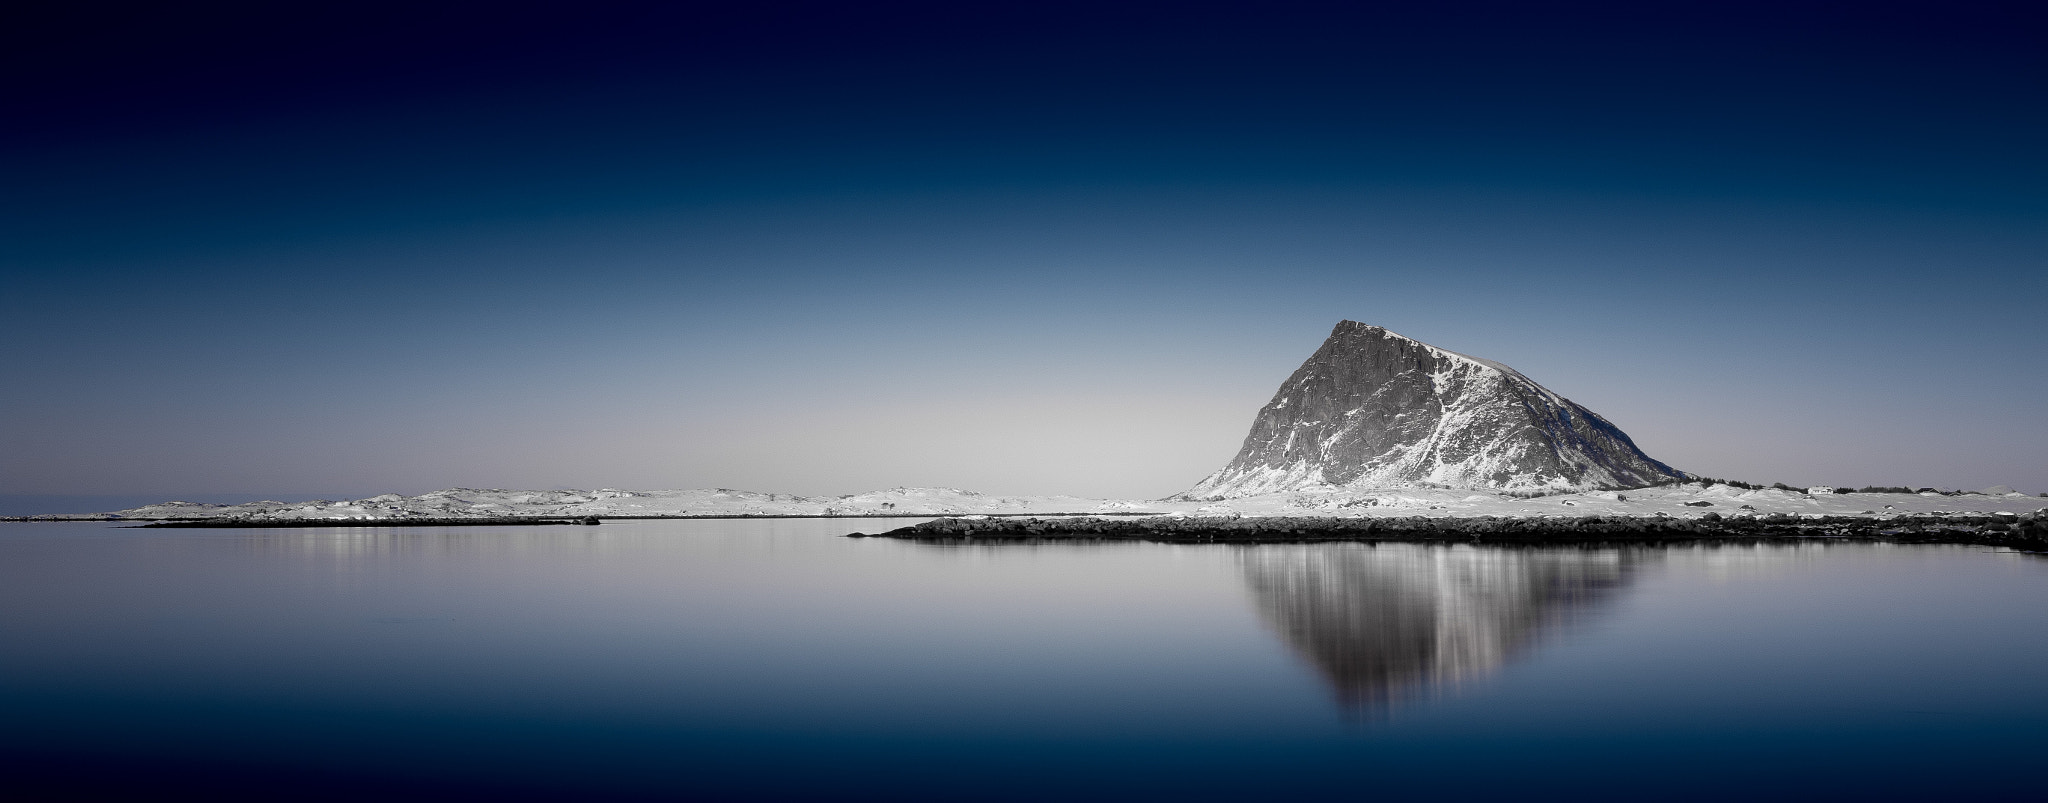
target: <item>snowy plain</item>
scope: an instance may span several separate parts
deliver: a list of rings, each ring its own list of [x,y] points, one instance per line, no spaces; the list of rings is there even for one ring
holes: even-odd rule
[[[1709,513],[1730,516],[1771,514],[1881,517],[1906,514],[2026,513],[2048,507],[2048,499],[1996,488],[1987,493],[1814,493],[1781,489],[1752,489],[1695,482],[1630,490],[1569,493],[1528,498],[1477,490],[1419,486],[1373,490],[1335,489],[1258,495],[1215,501],[1111,500],[1066,496],[1001,496],[948,488],[896,488],[831,498],[725,489],[631,491],[614,489],[572,490],[446,489],[413,496],[388,494],[353,500],[261,501],[232,505],[168,502],[91,516],[49,516],[42,519],[115,518],[133,520],[236,518],[254,520],[539,517],[819,517],[1002,515],[1334,516],[1341,517],[1438,516],[1653,516],[1696,517]]]

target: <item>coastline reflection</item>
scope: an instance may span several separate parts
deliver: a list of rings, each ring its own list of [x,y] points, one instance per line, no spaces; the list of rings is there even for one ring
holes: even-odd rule
[[[1436,693],[1491,674],[1538,641],[1545,632],[1609,598],[1629,581],[1640,557],[1617,550],[1514,549],[1410,544],[1348,544],[1263,545],[1239,549],[1237,557],[1261,618],[1325,677],[1341,704],[1351,711],[1379,711],[1405,698]]]

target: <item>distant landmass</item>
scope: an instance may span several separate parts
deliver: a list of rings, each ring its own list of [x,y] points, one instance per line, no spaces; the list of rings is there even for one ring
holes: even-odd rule
[[[1623,431],[1599,415],[1547,389],[1506,365],[1441,349],[1375,326],[1344,320],[1259,412],[1237,456],[1226,466],[1175,497],[1190,500],[1219,500],[1307,490],[1396,488],[1419,485],[1512,492],[1562,492],[1639,487],[1690,476],[1644,454]]]
[[[1933,513],[2009,513],[2035,510],[2045,500],[1998,488],[1982,492],[1846,493],[1685,482],[1632,490],[1571,492],[1532,497],[1498,492],[1430,487],[1278,493],[1216,501],[1176,499],[1110,500],[1063,496],[992,495],[947,488],[897,488],[831,498],[727,489],[643,490],[531,490],[451,488],[412,496],[387,494],[353,500],[259,501],[230,505],[174,501],[97,514],[60,514],[18,517],[14,520],[232,520],[257,523],[287,521],[401,521],[520,518],[833,517],[950,516],[1381,517],[1679,516],[1888,516]]]
[[[1744,516],[1890,516],[1965,513],[2011,515],[2039,504],[2005,485],[1970,493],[1892,488],[1769,487],[1695,477],[1645,455],[1620,428],[1503,364],[1444,350],[1371,325],[1344,320],[1259,412],[1235,459],[1185,492],[1153,500],[1111,500],[1066,496],[988,495],[960,489],[904,487],[839,496],[810,496],[727,489],[641,490],[530,490],[451,488],[412,496],[386,494],[353,500],[259,501],[231,505],[172,501],[104,513],[11,517],[17,520],[208,520],[241,522],[406,521],[567,518],[989,516],[1347,517]]]

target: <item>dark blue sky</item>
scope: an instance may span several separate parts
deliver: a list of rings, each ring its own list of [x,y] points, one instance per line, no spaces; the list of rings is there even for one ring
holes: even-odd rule
[[[8,108],[0,138],[0,262],[9,313],[0,320],[0,494],[350,495],[452,486],[729,486],[816,494],[928,483],[997,492],[1156,496],[1182,489],[1229,458],[1256,408],[1341,317],[1508,363],[1621,424],[1650,454],[1689,471],[1761,481],[2048,487],[2048,327],[2040,322],[2048,255],[2048,27],[2023,3],[1333,4],[608,4],[428,3],[275,7],[70,5],[0,23]]]

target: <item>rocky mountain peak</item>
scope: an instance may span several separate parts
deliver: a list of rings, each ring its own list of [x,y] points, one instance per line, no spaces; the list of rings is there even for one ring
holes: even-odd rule
[[[1257,416],[1239,452],[1230,464],[1176,498],[1209,499],[1328,488],[1387,488],[1422,485],[1509,491],[1563,491],[1635,486],[1686,476],[1642,453],[1625,433],[1598,415],[1541,386],[1506,365],[1438,348],[1373,325],[1348,320],[1339,322],[1325,342],[1284,384]]]

